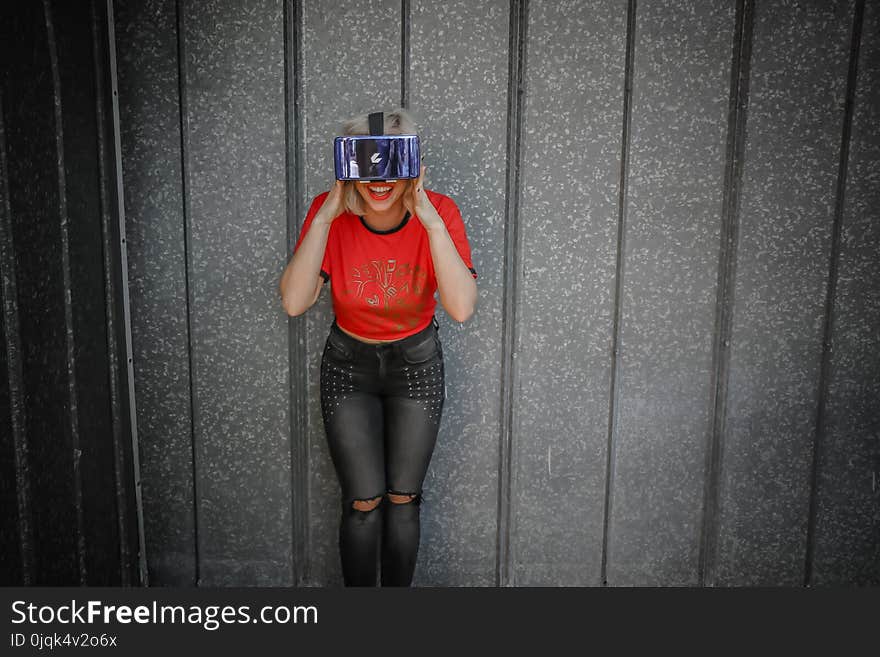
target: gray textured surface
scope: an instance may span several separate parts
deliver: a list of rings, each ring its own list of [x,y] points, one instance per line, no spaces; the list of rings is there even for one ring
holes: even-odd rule
[[[313,0],[303,3],[303,48],[302,87],[304,100],[304,209],[317,194],[329,189],[333,181],[332,143],[343,120],[361,113],[396,107],[400,101],[400,3],[387,0],[376,2],[365,0],[337,2],[329,12],[325,2]],[[292,321],[307,321],[309,401],[310,501],[310,583],[321,585],[341,584],[341,568],[337,543],[340,503],[339,486],[327,450],[319,403],[319,359],[332,319],[329,286],[325,286],[318,303],[303,317]]]
[[[0,373],[5,373],[0,379],[0,505],[5,511],[0,517],[0,586],[25,585],[28,569],[24,566],[27,555],[28,515],[21,507],[26,508],[28,497],[26,490],[19,491],[24,475],[20,457],[24,445],[23,430],[22,377],[14,260],[14,237],[12,231],[7,164],[4,116],[4,89],[0,85]],[[0,47],[0,56],[5,55],[5,50]]]
[[[52,78],[58,64],[50,50],[42,4],[20,2],[14,19],[4,24],[14,46],[8,75],[3,75],[4,98],[16,98],[16,102],[4,105],[11,226],[16,245],[15,261],[25,425],[29,467],[27,471],[34,546],[32,584],[41,586],[80,583],[75,485],[70,434],[70,410],[65,313],[65,290],[62,263],[62,190],[59,174],[60,158],[55,104],[58,90]]]
[[[151,0],[147,3],[125,0],[115,2],[118,75],[132,339],[146,549],[151,585],[182,586],[195,584],[196,568],[187,311],[186,274],[181,157],[176,14],[174,0]]]
[[[818,504],[813,582],[819,585],[880,585],[880,417],[880,226],[877,209],[880,205],[880,32],[880,9],[876,2],[867,2],[864,18],[851,140],[832,337],[831,370],[823,439],[819,453]]]
[[[626,7],[622,3],[602,1],[585,3],[531,2],[529,6],[528,55],[522,153],[520,224],[522,281],[518,296],[517,393],[515,404],[514,553],[514,583],[518,585],[594,585],[599,583],[603,525],[611,338],[613,310],[626,32]]]
[[[712,347],[735,3],[638,2],[628,211],[624,247],[618,387],[610,391],[626,7],[619,3],[530,1],[524,87],[519,260],[513,419],[512,584],[523,585],[599,584],[609,395],[618,395],[607,574],[608,584],[696,584],[710,414]],[[303,131],[288,142],[302,162],[300,209],[332,183],[331,143],[344,117],[398,105],[401,93],[401,2],[302,2],[302,60],[290,77],[301,86],[299,113],[283,104],[282,3],[185,2],[190,245],[185,254],[174,1],[147,3],[117,2],[137,387],[150,568],[158,583],[190,583],[199,558],[204,583],[280,584],[290,581],[295,540],[291,527],[289,386],[307,380],[308,542],[304,584],[339,585],[339,487],[327,452],[318,397],[318,360],[332,318],[329,290],[299,323],[307,338],[305,374],[289,369],[286,317],[277,300],[277,280],[289,255],[284,246],[304,217],[285,227],[284,116]],[[731,367],[731,394],[720,491],[719,583],[799,582],[810,474],[802,451],[812,440],[833,197],[851,5],[796,2],[757,8]],[[447,359],[448,395],[440,437],[426,482],[416,585],[488,585],[495,581],[503,282],[509,4],[498,0],[476,6],[422,1],[410,4],[408,96],[424,137],[429,187],[451,195],[462,209],[480,278],[477,314],[461,329],[438,310]],[[876,73],[866,35],[846,219],[825,447],[821,453],[816,582],[876,582],[876,511],[878,346],[876,197]],[[195,446],[200,507],[193,510],[188,363],[194,365]],[[192,342],[187,339],[186,257],[190,266]],[[201,552],[194,555],[193,516],[199,517]],[[875,16],[863,33],[877,34]]]
[[[278,269],[285,252],[286,228],[284,64],[282,1],[264,0],[242,4],[217,0],[213,2],[186,2],[184,9],[185,68],[188,138],[186,183],[188,195],[190,313],[192,346],[194,433],[198,503],[200,581],[207,585],[283,585],[292,582],[289,417],[287,362],[287,333],[277,295]]]
[[[138,565],[129,537],[137,534],[136,515],[127,515],[134,491],[131,460],[116,451],[128,429],[118,421],[118,369],[112,366],[121,337],[110,319],[121,299],[108,293],[110,279],[121,281],[119,243],[105,235],[107,188],[114,173],[106,177],[108,152],[104,136],[113,130],[107,99],[97,83],[110,77],[110,58],[106,48],[106,4],[90,0],[76,3],[12,1],[0,5],[1,96],[8,101],[2,108],[2,194],[3,356],[0,375],[4,382],[0,407],[10,412],[11,427],[3,426],[4,462],[3,511],[11,524],[3,524],[5,553],[0,562],[0,580],[9,585],[129,585]]]
[[[446,365],[447,398],[438,441],[424,487],[425,497],[422,513],[422,540],[414,583],[420,585],[483,586],[494,584],[498,482],[498,453],[500,381],[505,171],[508,47],[508,32],[497,27],[509,24],[509,3],[500,0],[478,3],[461,0],[446,3],[412,2],[410,105],[418,117],[424,145],[427,187],[451,196],[461,210],[472,252],[479,294],[475,315],[462,326],[450,319],[438,302],[437,312]]]
[[[607,580],[612,585],[696,584],[707,433],[709,426],[709,391],[715,307],[715,296],[734,4],[659,2],[638,5],[633,90],[631,156],[620,335],[620,364],[617,395],[617,452],[610,524]]]
[[[726,425],[719,496],[719,529],[716,584],[797,585],[803,580],[813,447],[829,261],[852,14],[849,2],[817,3],[806,1],[775,7],[759,4],[755,14],[748,123],[743,172]]]
[[[95,60],[91,12],[87,11],[88,3],[71,3],[58,0],[51,2],[59,65],[60,99],[63,116],[63,143],[68,242],[71,315],[74,349],[79,457],[77,467],[80,481],[85,565],[89,585],[120,585],[119,525],[111,521],[120,502],[114,494],[115,480],[113,432],[110,402],[110,371],[105,296],[101,198],[96,104]]]

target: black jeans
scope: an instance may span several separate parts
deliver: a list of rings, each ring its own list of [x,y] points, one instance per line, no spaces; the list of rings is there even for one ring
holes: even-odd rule
[[[419,333],[391,343],[367,344],[344,333],[334,321],[324,349],[321,365],[321,394],[322,412],[329,449],[342,491],[342,516],[338,535],[344,582],[348,586],[376,586],[377,562],[381,560],[381,585],[386,586],[407,586],[411,584],[419,545],[422,486],[435,445],[445,398],[443,354],[435,320]],[[355,502],[375,501],[379,503],[371,510],[355,509]],[[397,500],[411,500],[404,503],[392,502],[387,494],[395,494]]]

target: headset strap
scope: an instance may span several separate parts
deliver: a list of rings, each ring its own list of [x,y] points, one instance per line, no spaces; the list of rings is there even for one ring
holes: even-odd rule
[[[369,114],[368,118],[370,135],[382,135],[384,131],[384,116],[383,112],[375,112]]]

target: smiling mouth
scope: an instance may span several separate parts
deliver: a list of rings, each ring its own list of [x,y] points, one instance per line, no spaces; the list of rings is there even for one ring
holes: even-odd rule
[[[389,198],[393,187],[389,185],[378,185],[372,184],[368,186],[368,193],[373,200],[381,201]]]

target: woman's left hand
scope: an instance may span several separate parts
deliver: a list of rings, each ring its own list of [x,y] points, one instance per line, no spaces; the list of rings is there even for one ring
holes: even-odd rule
[[[418,217],[426,229],[439,226],[443,224],[442,218],[440,217],[427,195],[425,190],[424,181],[426,167],[422,165],[420,171],[420,176],[416,181],[412,188],[412,193],[408,195],[406,205],[410,212]]]

